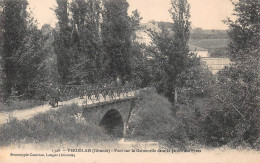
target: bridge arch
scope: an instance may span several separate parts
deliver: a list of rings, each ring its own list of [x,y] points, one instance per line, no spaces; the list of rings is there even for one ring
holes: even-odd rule
[[[120,138],[124,136],[124,123],[123,118],[119,111],[115,109],[111,109],[107,111],[102,118],[99,125],[104,128],[106,132],[114,137],[119,138],[120,136]]]
[[[107,102],[100,105],[92,105],[84,107],[82,114],[88,124],[98,125],[104,128],[106,132],[115,138],[122,138],[127,135],[126,134],[126,130],[128,123],[128,121],[131,115],[131,111],[132,111],[135,105],[135,99],[128,99],[119,101],[111,102]]]

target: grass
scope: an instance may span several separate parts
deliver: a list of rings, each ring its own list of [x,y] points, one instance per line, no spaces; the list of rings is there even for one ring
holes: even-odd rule
[[[0,112],[5,111],[9,112],[7,111],[21,110],[30,108],[38,106],[45,104],[45,102],[44,101],[30,100],[11,100],[9,104],[5,104],[1,102],[0,103]]]
[[[103,130],[97,126],[88,125],[80,115],[82,110],[76,105],[68,106],[62,108],[57,111],[50,111],[46,113],[42,113],[37,115],[31,119],[27,120],[19,121],[17,119],[13,119],[9,122],[0,126],[0,146],[7,146],[15,144],[21,144],[34,143],[32,144],[47,143],[54,144],[69,143],[78,145],[79,144],[100,142],[102,141],[109,140],[109,136],[107,136]]]
[[[167,98],[162,95],[157,94],[156,91],[148,90],[150,91],[145,91],[141,93],[143,99],[137,103],[136,107],[133,111],[129,121],[129,127],[128,131],[129,139],[132,139],[142,141],[155,141],[159,142],[161,147],[167,148],[186,149],[199,149],[203,147],[203,144],[201,144],[195,140],[190,140],[187,135],[185,126],[186,124],[181,121],[179,116],[183,116],[185,115],[178,115],[180,111],[175,112],[172,110],[175,110],[172,105]],[[185,117],[186,116],[190,116],[191,113],[186,113]],[[204,105],[199,102],[197,102],[201,104],[195,104],[198,105]]]
[[[140,140],[156,140],[167,139],[167,138],[174,127],[174,123],[171,108],[172,106],[170,102],[165,97],[158,94],[154,91],[150,90],[149,91],[145,91],[141,92],[141,94],[143,98],[140,102],[137,103],[136,107],[133,111],[129,121],[129,137],[132,138]]]

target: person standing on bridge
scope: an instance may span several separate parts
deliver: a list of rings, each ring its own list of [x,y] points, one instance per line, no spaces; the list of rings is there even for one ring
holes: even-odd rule
[[[49,99],[50,97],[49,102],[49,104],[53,107],[58,107],[58,103],[60,100],[60,91],[58,87],[59,86],[53,87],[52,84],[50,84]]]

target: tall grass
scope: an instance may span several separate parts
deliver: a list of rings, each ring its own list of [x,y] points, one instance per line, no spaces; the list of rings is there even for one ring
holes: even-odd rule
[[[133,111],[129,121],[129,127],[128,131],[130,139],[146,140],[159,141],[162,145],[167,147],[176,148],[187,149],[197,147],[199,148],[205,145],[198,142],[196,138],[192,138],[200,135],[199,131],[201,131],[198,124],[196,117],[197,113],[195,107],[200,109],[202,113],[206,106],[204,106],[205,101],[197,101],[193,106],[185,105],[177,106],[173,110],[173,105],[169,102],[167,98],[163,96],[156,93],[155,91],[150,90],[141,92],[142,100],[138,103]]]
[[[140,95],[144,98],[143,99],[137,103],[135,108],[133,111],[129,121],[129,134],[130,138],[132,138],[144,140],[167,140],[175,126],[173,117],[171,109],[172,106],[170,102],[164,97],[158,94],[154,91],[153,90],[149,90],[147,91],[142,91]]]
[[[55,143],[53,144],[64,143],[80,144],[83,143],[93,143],[102,141],[109,140],[109,138],[102,129],[97,126],[90,125],[85,122],[84,119],[81,119],[80,114],[82,110],[76,105],[66,106],[62,108],[57,111],[50,111],[46,113],[42,113],[37,115],[31,119],[27,120],[19,121],[16,119],[14,119],[0,127],[0,146],[5,146],[13,144],[19,144],[36,143],[34,144],[43,143]]]

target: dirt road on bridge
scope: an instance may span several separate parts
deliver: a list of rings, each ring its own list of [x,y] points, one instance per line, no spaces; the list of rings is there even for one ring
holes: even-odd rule
[[[0,125],[6,123],[12,119],[13,118],[15,118],[19,120],[26,120],[31,118],[36,115],[40,113],[43,113],[52,110],[57,110],[61,108],[63,107],[61,106],[68,106],[73,104],[77,104],[78,106],[89,105],[97,103],[107,102],[115,100],[122,99],[134,96],[134,92],[130,92],[128,96],[128,97],[121,95],[120,97],[113,99],[104,99],[101,94],[100,96],[100,100],[99,101],[95,101],[87,100],[87,104],[86,101],[87,97],[83,97],[82,99],[78,98],[75,98],[68,101],[59,102],[59,106],[57,107],[52,107],[51,105],[47,104],[23,110],[17,110],[9,112],[1,112],[0,115]]]
[[[80,105],[84,104],[84,99],[75,98],[75,99],[70,100],[68,101],[60,102],[58,107],[53,107],[48,104],[43,105],[31,108],[30,108],[23,110],[17,110],[9,112],[1,112],[0,115],[0,125],[6,123],[12,119],[13,118],[15,118],[19,120],[26,120],[31,118],[36,115],[40,113],[43,113],[52,110],[57,110],[61,108],[62,106],[76,104]]]

